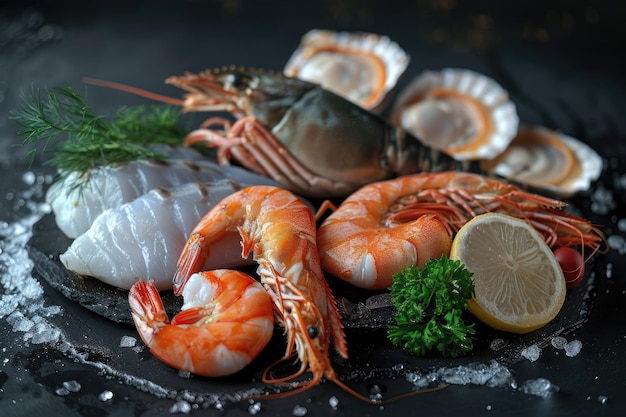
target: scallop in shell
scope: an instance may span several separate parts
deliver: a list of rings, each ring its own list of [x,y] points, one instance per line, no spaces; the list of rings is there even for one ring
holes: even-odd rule
[[[338,32],[315,29],[306,33],[302,38],[299,46],[293,53],[284,70],[285,75],[316,83],[329,90],[350,100],[366,109],[374,111],[381,108],[389,94],[407,67],[410,59],[407,53],[395,42],[388,37],[370,33],[352,32]]]
[[[588,189],[593,181],[598,178],[602,170],[602,158],[591,148],[579,140],[556,131],[540,126],[521,125],[517,135],[505,152],[494,159],[481,162],[482,168],[489,172],[533,186],[551,191],[563,196],[569,196]]]
[[[419,138],[426,144],[444,151],[459,160],[476,159],[491,159],[505,150],[517,132],[519,121],[515,105],[509,99],[507,91],[491,78],[470,70],[460,69],[444,69],[440,71],[426,71],[416,77],[399,95],[391,111],[391,118],[393,123]]]

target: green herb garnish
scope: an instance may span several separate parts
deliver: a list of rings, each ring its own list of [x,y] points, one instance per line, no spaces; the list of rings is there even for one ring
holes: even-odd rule
[[[388,337],[395,345],[400,345],[411,354],[422,356],[432,349],[439,350],[444,356],[459,357],[474,349],[471,336],[475,334],[474,323],[466,324],[462,316],[467,307],[467,300],[472,297],[474,290],[471,272],[467,270],[461,262],[450,260],[444,255],[439,259],[430,259],[423,268],[409,267],[393,276],[394,282],[391,288],[391,298],[397,309],[396,324],[388,327]]]
[[[22,129],[17,133],[25,138],[20,146],[33,146],[28,152],[32,165],[38,153],[41,159],[48,152],[51,140],[64,139],[55,147],[53,155],[46,163],[51,165],[66,173],[73,172],[85,172],[96,166],[112,165],[140,159],[162,159],[167,157],[151,147],[156,144],[179,145],[187,132],[180,126],[181,109],[171,106],[160,105],[154,106],[121,107],[111,120],[93,113],[83,97],[70,87],[52,89],[43,94],[39,91],[32,93],[31,97],[23,97],[23,104],[14,111],[11,116]]]

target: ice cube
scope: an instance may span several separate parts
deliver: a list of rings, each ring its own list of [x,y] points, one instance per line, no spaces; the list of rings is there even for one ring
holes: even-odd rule
[[[52,327],[46,328],[39,328],[38,331],[32,334],[31,342],[34,344],[39,344],[57,342],[61,337],[61,333],[60,329]]]
[[[304,407],[299,405],[297,405],[293,408],[292,413],[293,415],[297,417],[302,417],[306,416],[308,412],[307,408]]]
[[[70,392],[76,392],[80,391],[81,387],[81,385],[78,381],[74,380],[71,380],[63,382],[63,388],[64,388]]]
[[[189,414],[191,410],[192,406],[188,402],[183,400],[180,400],[170,407],[169,412],[172,413],[178,413]]]
[[[101,392],[98,397],[100,401],[102,401],[104,402],[112,400],[113,396],[113,394],[111,391],[107,390],[106,390],[102,392]]]
[[[564,348],[565,352],[568,357],[574,357],[579,354],[582,348],[582,342],[579,340],[572,340],[564,345]]]
[[[558,392],[560,388],[547,379],[543,378],[538,378],[525,381],[520,387],[521,391],[527,394],[539,396],[545,398],[549,398],[554,392]]]
[[[329,404],[332,409],[337,409],[339,402],[338,398],[334,396],[331,396],[328,401]]]
[[[552,346],[557,349],[564,349],[565,344],[567,343],[567,339],[565,337],[559,336],[557,336],[553,338],[552,337],[551,342]]]
[[[259,402],[253,402],[248,408],[248,410],[249,414],[254,415],[258,414],[261,410],[261,403]]]
[[[530,362],[534,362],[539,359],[539,358],[541,354],[542,350],[537,344],[534,344],[527,347],[521,351],[521,356],[530,361]]]
[[[119,346],[123,348],[131,348],[135,346],[137,341],[137,339],[131,336],[124,335],[120,340]]]

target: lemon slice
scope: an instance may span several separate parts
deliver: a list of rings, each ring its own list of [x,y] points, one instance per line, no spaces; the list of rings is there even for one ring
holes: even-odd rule
[[[565,281],[562,270],[552,251],[535,229],[524,221],[507,215],[495,213],[488,213],[477,216],[463,226],[458,232],[453,241],[450,258],[460,260],[474,274],[475,296],[468,301],[468,308],[479,320],[496,329],[516,333],[527,333],[545,325],[557,315],[564,302],[566,291]]]

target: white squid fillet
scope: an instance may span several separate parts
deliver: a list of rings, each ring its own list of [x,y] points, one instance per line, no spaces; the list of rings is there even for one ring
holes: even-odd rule
[[[51,205],[58,228],[70,238],[75,238],[86,232],[96,217],[106,209],[119,207],[123,204],[131,201],[157,187],[170,187],[189,182],[210,182],[223,179],[237,180],[242,185],[280,185],[270,179],[235,166],[222,166],[215,162],[208,160],[169,159],[165,161],[137,161],[114,167],[102,167],[91,169],[86,180],[79,173],[70,173],[64,181],[54,183],[47,192],[46,201]],[[76,185],[84,181],[80,187]]]
[[[213,183],[189,183],[169,189],[157,188],[131,202],[114,209],[107,209],[97,217],[89,229],[75,240],[65,253],[60,255],[60,259],[66,268],[81,275],[91,276],[116,287],[128,290],[137,280],[153,280],[158,290],[171,289],[173,277],[178,259],[191,232],[206,212],[214,205],[241,188],[235,181],[221,180]],[[240,237],[234,232],[212,247],[205,269],[237,267],[250,262],[241,258]]]

